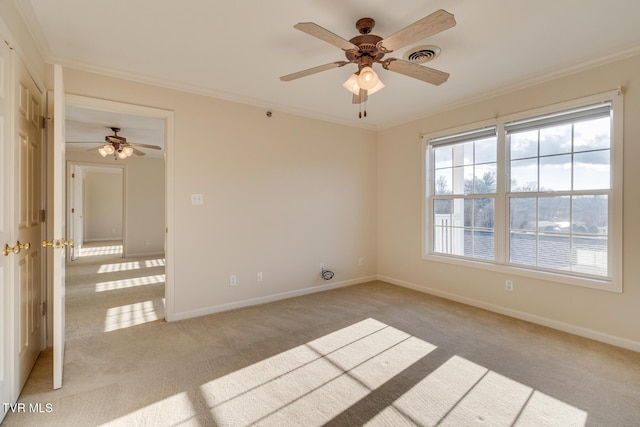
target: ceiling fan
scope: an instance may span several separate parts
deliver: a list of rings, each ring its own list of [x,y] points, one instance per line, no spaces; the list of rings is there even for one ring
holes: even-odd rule
[[[379,63],[384,69],[402,74],[435,85],[439,85],[445,82],[450,77],[448,73],[400,59],[394,58],[383,58],[386,54],[455,26],[456,22],[453,15],[443,10],[438,10],[386,38],[371,33],[376,21],[371,18],[361,18],[355,23],[360,35],[347,40],[312,22],[303,22],[293,26],[297,29],[342,49],[346,57],[347,61],[337,61],[280,77],[281,81],[289,81],[353,63],[358,66],[358,71],[342,85],[353,93],[352,103],[364,103],[368,97],[379,90],[384,86],[372,67],[374,63]]]
[[[106,145],[97,148],[101,156],[105,157],[108,155],[113,154],[116,160],[119,159],[124,159],[133,155],[143,156],[146,154],[135,147],[143,148],[161,150],[161,147],[154,145],[144,144],[140,143],[128,142],[126,138],[117,134],[122,130],[118,127],[110,127],[114,134],[105,136]],[[96,149],[92,148],[89,151]]]

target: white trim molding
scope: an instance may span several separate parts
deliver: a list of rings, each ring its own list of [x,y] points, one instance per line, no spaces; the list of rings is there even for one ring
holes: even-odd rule
[[[640,342],[567,323],[544,317],[488,303],[482,301],[456,294],[432,288],[422,285],[382,275],[378,275],[377,280],[403,287],[446,299],[511,317],[579,336],[630,350],[640,352]]]

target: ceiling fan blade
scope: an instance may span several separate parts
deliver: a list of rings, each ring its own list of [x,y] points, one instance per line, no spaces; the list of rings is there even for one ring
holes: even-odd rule
[[[133,147],[139,147],[151,149],[161,150],[161,147],[154,145],[152,145],[140,143],[127,142],[127,145],[129,145]]]
[[[378,47],[382,47],[385,52],[390,52],[436,34],[457,25],[453,15],[441,9],[421,19],[377,43]]]
[[[344,66],[345,65],[350,63],[346,61],[337,61],[312,68],[294,73],[280,77],[280,81],[289,81],[293,80],[310,75],[327,70]]]
[[[383,68],[435,85],[439,85],[447,81],[449,77],[448,73],[431,68],[416,64],[403,60],[391,58],[383,62]]]
[[[359,49],[356,45],[326,29],[312,22],[304,22],[294,25],[294,28],[313,36],[346,51],[348,50]]]
[[[139,156],[144,156],[147,155],[143,152],[139,150],[132,147],[133,149],[133,153]]]

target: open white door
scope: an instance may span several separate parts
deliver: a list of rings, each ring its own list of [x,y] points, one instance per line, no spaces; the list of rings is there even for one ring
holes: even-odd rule
[[[62,66],[55,64],[54,69],[54,130],[53,155],[53,240],[48,242],[53,248],[53,293],[52,297],[53,311],[53,389],[62,387],[63,366],[64,362],[65,328],[65,248],[69,243],[65,237],[65,187],[64,183],[65,173],[65,98]]]
[[[12,386],[14,374],[13,363],[14,335],[12,318],[14,311],[12,292],[13,284],[13,258],[0,255],[0,403],[15,403],[16,396],[12,396]],[[14,245],[8,240],[15,238],[11,234],[12,225],[11,212],[13,205],[12,201],[14,196],[12,191],[13,175],[12,166],[14,162],[11,150],[10,126],[0,126],[0,164],[3,168],[0,172],[0,245]],[[5,43],[0,43],[0,106],[0,123],[10,124],[10,114],[12,102],[10,92],[12,86],[10,78],[11,54],[9,46]],[[0,422],[4,419],[7,409],[4,404],[0,412]]]

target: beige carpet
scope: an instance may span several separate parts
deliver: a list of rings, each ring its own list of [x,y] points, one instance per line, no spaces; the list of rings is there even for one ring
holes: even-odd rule
[[[67,341],[63,389],[51,391],[51,351],[42,354],[18,401],[26,403],[27,413],[8,413],[6,426],[83,426],[106,425],[139,426],[235,426],[258,425],[287,426],[414,426],[640,426],[640,354],[602,344],[380,282],[375,282],[169,324],[163,320],[163,261],[155,258],[123,259],[113,255],[93,255],[74,263],[67,271]],[[28,413],[29,404],[41,403],[42,413]]]

